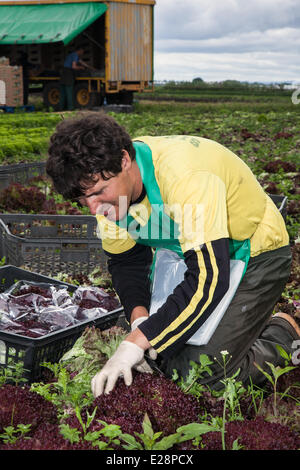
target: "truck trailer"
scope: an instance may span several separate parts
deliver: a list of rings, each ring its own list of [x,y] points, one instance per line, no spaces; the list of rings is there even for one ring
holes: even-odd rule
[[[18,0],[12,1],[0,0],[0,57],[8,58],[11,65],[17,65],[19,53],[25,53],[30,64],[28,81],[29,85],[29,93],[42,93],[44,104],[58,111],[60,94],[60,77],[66,55],[81,46],[85,49],[82,60],[93,68],[82,71],[76,71],[74,94],[75,107],[89,109],[103,104],[104,100],[109,104],[132,104],[134,92],[145,92],[153,90],[153,18],[154,0],[40,0]]]

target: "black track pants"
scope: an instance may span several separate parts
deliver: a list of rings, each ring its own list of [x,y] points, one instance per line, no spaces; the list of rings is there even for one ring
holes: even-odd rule
[[[280,344],[288,353],[293,353],[292,344],[294,340],[288,332],[279,325],[268,325],[271,316],[275,305],[279,299],[290,274],[291,256],[290,246],[286,246],[279,249],[267,252],[250,259],[246,273],[231,303],[211,339],[206,345],[196,346],[186,345],[176,356],[161,362],[160,367],[167,377],[171,377],[175,368],[180,376],[185,378],[190,368],[190,361],[199,362],[199,354],[207,354],[214,363],[210,366],[213,372],[212,376],[205,375],[199,382],[208,385],[212,388],[218,389],[222,387],[219,381],[225,377],[221,352],[228,351],[227,358],[231,357],[226,367],[226,376],[230,377],[240,368],[240,373],[237,379],[242,381],[246,385],[251,377],[254,384],[261,385],[265,382],[265,376],[254,366],[254,361],[267,370],[266,361],[283,366],[284,362],[275,345]]]

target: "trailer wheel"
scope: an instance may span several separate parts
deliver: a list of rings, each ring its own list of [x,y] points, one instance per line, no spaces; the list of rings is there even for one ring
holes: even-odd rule
[[[54,108],[54,110],[58,110],[59,106],[60,96],[60,90],[59,83],[57,82],[52,82],[54,83],[49,83],[44,86],[43,91],[43,101],[45,106],[50,107],[50,106]]]
[[[75,107],[78,108],[88,108],[86,109],[93,107],[97,105],[98,97],[100,100],[100,95],[95,92],[89,92],[88,89],[88,84],[82,83],[81,85],[80,83],[75,85],[74,92],[74,99]]]

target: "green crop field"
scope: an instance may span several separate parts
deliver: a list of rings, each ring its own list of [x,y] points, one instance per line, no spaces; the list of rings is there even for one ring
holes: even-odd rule
[[[211,372],[209,356],[200,355],[200,364],[192,363],[190,373],[186,379],[180,378],[175,369],[172,380],[156,374],[136,374],[132,385],[128,388],[121,379],[112,392],[94,400],[90,385],[92,377],[99,368],[99,361],[105,360],[124,337],[125,332],[119,327],[108,328],[103,335],[99,328],[87,329],[58,364],[44,363],[45,379],[23,388],[22,350],[18,352],[19,362],[5,367],[0,363],[0,400],[4,411],[0,417],[0,450],[89,450],[93,449],[130,450],[222,450],[295,450],[300,448],[299,367],[290,366],[291,357],[279,347],[285,365],[281,367],[269,363],[268,372],[262,370],[268,381],[266,388],[256,387],[251,383],[246,389],[236,377],[239,371],[232,377],[226,377],[226,367],[231,358],[226,351],[221,351],[225,376],[223,389],[214,391],[197,383],[197,378]],[[300,119],[300,106],[292,103],[290,91],[257,86],[224,87],[182,84],[169,84],[158,87],[153,93],[137,95],[131,113],[110,113],[134,138],[145,135],[195,135],[215,140],[227,147],[247,163],[267,193],[287,197],[286,220],[292,252],[291,274],[274,310],[291,314],[297,320],[300,316],[300,216]],[[38,112],[8,114],[0,112],[0,169],[16,163],[46,160],[48,143],[51,135],[60,121],[78,113],[57,113],[46,110],[39,103]],[[49,179],[38,177],[23,185],[12,185],[0,192],[0,213],[37,212],[47,206],[53,214],[77,214],[80,208],[70,206],[51,190]],[[111,287],[111,279],[97,269],[88,276],[79,273],[60,272],[56,278],[77,285]],[[9,346],[13,352],[9,362],[17,350]],[[109,112],[107,108],[98,112]]]
[[[208,87],[183,84],[175,85],[171,84],[155,88],[155,93],[139,95],[131,113],[111,113],[128,131],[131,136],[186,134],[202,136],[215,140],[228,147],[247,163],[267,191],[271,193],[287,196],[289,200],[287,222],[290,235],[293,239],[297,238],[299,230],[299,207],[300,203],[299,184],[300,140],[300,105],[294,105],[291,99],[292,91],[274,89],[270,87],[245,86],[241,87]],[[59,113],[38,111],[34,113],[0,113],[0,165],[22,162],[40,161],[47,159],[47,148],[50,136],[58,122],[74,113]]]

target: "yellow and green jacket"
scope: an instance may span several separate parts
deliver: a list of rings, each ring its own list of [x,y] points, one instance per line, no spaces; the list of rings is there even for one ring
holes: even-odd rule
[[[176,251],[185,261],[187,268],[183,282],[179,284],[158,311],[139,326],[151,344],[163,358],[167,358],[181,348],[209,317],[227,291],[229,283],[230,259],[239,257],[245,261],[245,271],[250,257],[287,245],[289,241],[284,221],[276,206],[264,191],[247,165],[236,155],[221,145],[208,139],[190,136],[174,136],[154,137],[144,136],[134,141],[137,162],[143,181],[143,191],[139,199],[130,205],[127,216],[116,222],[111,222],[103,216],[96,216],[103,248],[109,258],[109,266],[114,286],[123,305],[128,321],[134,307],[143,306],[149,309],[151,294],[150,270],[153,263],[153,255],[160,247]]]

